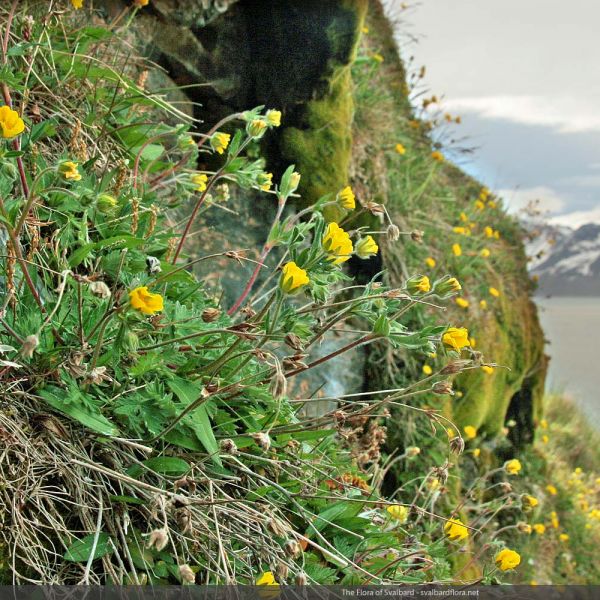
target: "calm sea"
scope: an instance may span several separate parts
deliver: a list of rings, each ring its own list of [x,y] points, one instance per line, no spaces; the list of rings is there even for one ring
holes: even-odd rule
[[[600,429],[600,298],[581,298],[563,297],[541,298],[536,298],[545,335],[549,343],[546,347],[546,352],[551,358],[547,390],[564,392],[577,402],[595,425]]]

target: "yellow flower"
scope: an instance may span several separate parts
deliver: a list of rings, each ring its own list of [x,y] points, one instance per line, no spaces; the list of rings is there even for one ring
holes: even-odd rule
[[[482,310],[487,310],[488,306],[487,301],[484,299],[482,299],[479,304]]]
[[[486,258],[488,258],[489,257],[491,253],[489,249],[487,248],[483,248],[480,253],[481,257]]]
[[[347,210],[354,210],[355,206],[355,196],[351,187],[346,185],[337,195],[337,201],[339,205],[343,208]]]
[[[377,62],[380,63],[384,62],[384,58],[381,54],[377,53],[376,53],[372,55],[372,59]]]
[[[403,155],[406,153],[406,149],[401,143],[397,143],[395,146],[395,150],[398,154]]]
[[[247,126],[247,130],[248,134],[252,137],[256,137],[257,138],[262,136],[267,128],[267,124],[265,120],[261,119],[253,119]]]
[[[452,251],[455,256],[458,257],[462,255],[462,250],[461,246],[457,243],[454,243],[452,247]]]
[[[328,225],[322,241],[322,246],[325,252],[330,256],[327,258],[335,264],[343,263],[349,259],[353,251],[353,246],[349,234],[342,229],[337,223],[333,222]]]
[[[229,145],[231,137],[231,135],[226,133],[218,132],[212,135],[210,140],[210,144],[214,151],[222,155]]]
[[[145,314],[150,315],[163,310],[163,299],[161,295],[149,292],[146,286],[134,288],[129,294],[131,306],[136,309]]]
[[[473,456],[476,458],[478,458],[479,457],[481,453],[481,449],[479,448],[475,448],[472,452]]]
[[[196,191],[201,192],[205,191],[207,187],[208,177],[206,174],[199,174],[192,175],[190,179],[194,185]]]
[[[461,291],[462,287],[460,283],[456,278],[452,277],[448,277],[447,279],[443,279],[437,282],[434,291],[439,294],[444,295],[448,293]]]
[[[261,574],[260,576],[256,581],[256,586],[276,586],[278,585],[275,579],[274,575],[270,570]]]
[[[77,10],[82,8],[83,6],[83,0],[71,0],[71,3],[74,9],[75,8]]]
[[[461,212],[460,215],[460,220],[465,223],[468,222],[468,216],[463,212]]]
[[[543,434],[541,438],[541,440],[543,444],[547,444],[549,441],[549,436],[545,434]]]
[[[477,434],[477,429],[473,426],[469,425],[464,427],[464,431],[466,439],[471,440],[476,438]]]
[[[476,339],[474,337],[470,337],[469,339],[469,343],[472,349],[476,347]]]
[[[463,348],[469,346],[469,336],[467,328],[461,328],[449,327],[442,337],[442,342],[447,346],[459,352]]]
[[[436,262],[434,258],[430,257],[427,257],[425,260],[426,265],[431,268],[433,268],[436,266]]]
[[[548,423],[546,419],[542,419],[540,422],[540,427],[543,429],[547,429],[548,427]]]
[[[522,467],[521,462],[517,459],[512,459],[504,463],[504,469],[508,474],[512,475],[516,475],[521,471]]]
[[[273,174],[271,173],[261,172],[257,177],[257,183],[260,189],[266,192],[270,190],[272,183]]]
[[[487,204],[488,208],[493,209],[495,209],[497,206],[496,202],[492,200],[490,200]]]
[[[469,304],[469,301],[461,297],[457,297],[455,300],[456,303],[459,307],[464,308],[468,308]]]
[[[521,498],[522,503],[525,508],[532,508],[536,507],[539,503],[539,501],[534,497],[530,495],[526,494],[524,494]]]
[[[445,161],[444,160],[444,155],[439,151],[433,151],[431,154],[431,158],[436,161],[441,162]]]
[[[267,111],[265,118],[268,125],[272,127],[279,127],[281,124],[281,112],[277,110],[272,109]]]
[[[419,277],[411,278],[407,283],[407,289],[411,294],[424,293],[428,293],[431,289],[431,284],[429,278],[426,276],[421,276]]]
[[[457,226],[453,228],[453,232],[459,234],[464,235],[468,235],[470,234],[470,230],[468,228],[460,226]]]
[[[447,537],[452,541],[457,541],[465,539],[469,536],[468,528],[464,525],[460,519],[449,519],[445,525],[444,530]]]
[[[432,367],[426,364],[424,366],[423,364],[422,370],[425,375],[430,375],[434,372],[433,371]]]
[[[367,26],[363,26],[361,29],[362,33],[364,34],[368,34],[369,32],[369,28]]]
[[[409,513],[409,508],[405,506],[401,505],[389,505],[386,509],[390,516],[400,522],[400,524],[403,524],[407,521]]]
[[[490,287],[489,289],[489,293],[493,296],[495,297],[499,297],[500,295],[500,291],[494,287]]]
[[[552,526],[554,529],[558,529],[560,524],[559,521],[557,514],[555,511],[552,511],[550,516],[551,518],[551,522]]]
[[[569,535],[564,533],[563,533],[559,535],[559,539],[561,542],[565,542],[569,541]]]
[[[367,259],[377,254],[379,248],[372,236],[368,235],[366,237],[359,239],[357,243],[355,248],[356,254],[359,258],[363,259]]]
[[[285,293],[291,293],[299,291],[304,286],[308,284],[310,280],[306,271],[295,264],[295,262],[291,261],[286,264],[282,269],[282,275],[280,281],[280,288]]]
[[[485,208],[485,204],[480,200],[476,200],[475,202],[475,206],[478,210],[482,210]]]
[[[495,561],[496,565],[500,570],[504,571],[511,570],[515,568],[520,564],[521,558],[519,554],[515,551],[507,548],[505,548],[498,553],[495,557]]]
[[[550,484],[549,483],[546,487],[546,491],[551,495],[557,495],[557,489],[554,485]]]
[[[149,0],[134,0],[134,5],[139,8],[141,8],[146,6],[149,4]]]
[[[485,365],[481,366],[482,371],[489,375],[493,373],[494,372],[494,368],[488,365]]]
[[[63,175],[66,180],[80,181],[82,177],[78,170],[78,163],[70,161],[65,161],[60,164],[58,168],[58,172]]]
[[[542,535],[545,533],[546,529],[545,525],[540,523],[533,524],[533,529],[538,535]]]
[[[484,233],[486,237],[490,238],[494,236],[494,231],[490,226],[486,226],[484,229]]]
[[[495,239],[500,239],[500,232],[496,230],[497,231],[494,231],[493,235]]]

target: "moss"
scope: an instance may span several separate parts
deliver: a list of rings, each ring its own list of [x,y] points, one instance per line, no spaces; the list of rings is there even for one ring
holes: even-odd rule
[[[352,152],[352,126],[354,114],[352,79],[349,63],[353,60],[367,5],[364,0],[347,0],[340,3],[326,30],[326,37],[329,50],[328,66],[317,88],[316,97],[305,104],[292,119],[294,125],[283,130],[280,151],[284,160],[295,164],[302,177],[300,191],[304,203],[309,204],[329,193],[334,193],[347,184]],[[329,219],[335,219],[341,215],[329,214]]]
[[[283,150],[285,159],[295,164],[302,176],[300,189],[304,202],[310,204],[325,194],[334,193],[347,184],[352,148],[351,126],[353,109],[351,90],[351,78],[348,68],[339,69],[332,81],[330,91],[324,98],[310,102],[307,106],[303,120],[303,126],[285,129],[283,136]]]

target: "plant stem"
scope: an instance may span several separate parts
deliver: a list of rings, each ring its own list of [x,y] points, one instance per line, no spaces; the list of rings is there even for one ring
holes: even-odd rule
[[[262,251],[256,266],[242,293],[235,303],[228,311],[228,315],[231,316],[236,313],[239,308],[243,303],[249,294],[267,257],[274,245],[272,241],[270,241],[271,234],[276,226],[279,222],[285,206],[285,199],[283,196],[279,196],[278,201],[278,208],[266,242],[263,247]]]

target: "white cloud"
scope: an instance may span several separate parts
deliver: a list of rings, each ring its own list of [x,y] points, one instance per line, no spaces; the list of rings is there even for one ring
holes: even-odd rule
[[[503,189],[497,190],[497,195],[504,199],[506,208],[513,214],[527,207],[531,202],[538,201],[537,208],[543,212],[556,213],[562,210],[567,204],[566,200],[562,197],[554,190],[545,186],[537,186],[535,187],[525,188]]]
[[[585,211],[577,211],[570,213],[563,214],[555,216],[549,219],[550,223],[558,225],[565,225],[573,228],[577,228],[588,223],[600,223],[600,207],[598,207],[593,209]]]
[[[600,102],[595,101],[593,97],[529,95],[512,95],[508,94],[492,96],[468,96],[449,99],[444,102],[444,108],[452,112],[474,113],[484,118],[504,120],[529,125],[536,125],[554,128],[562,133],[570,133],[592,131],[600,131]]]

